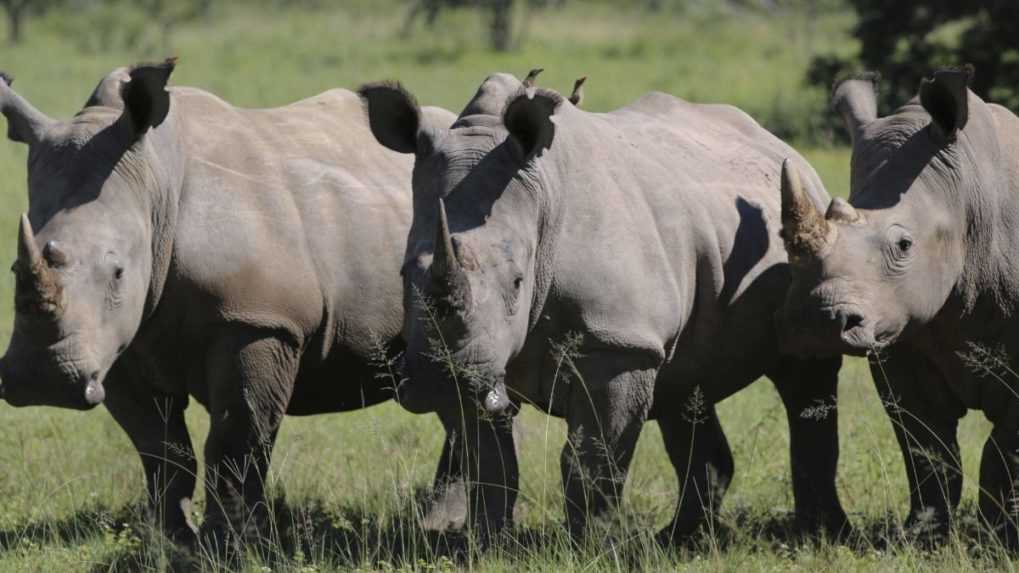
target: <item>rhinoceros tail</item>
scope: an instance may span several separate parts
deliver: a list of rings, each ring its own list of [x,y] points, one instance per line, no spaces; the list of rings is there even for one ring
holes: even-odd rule
[[[8,86],[12,86],[14,79],[14,77],[7,73],[0,70],[0,79]]]

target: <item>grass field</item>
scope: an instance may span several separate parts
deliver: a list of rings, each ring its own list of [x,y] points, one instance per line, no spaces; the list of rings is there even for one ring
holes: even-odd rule
[[[420,569],[557,570],[983,570],[1013,566],[976,534],[966,533],[932,554],[898,542],[894,529],[907,510],[906,479],[898,448],[862,360],[848,360],[839,393],[842,459],[839,477],[841,497],[862,537],[846,546],[798,542],[781,534],[792,508],[785,415],[775,392],[763,380],[720,405],[720,414],[735,453],[737,473],[722,515],[723,529],[690,549],[664,551],[653,544],[652,533],[668,521],[675,503],[677,486],[654,423],[643,433],[614,537],[622,542],[613,549],[597,536],[577,551],[570,547],[563,533],[558,455],[565,436],[563,423],[527,409],[517,533],[488,553],[457,561],[438,557],[414,528],[414,496],[429,484],[440,444],[440,427],[432,417],[410,415],[391,404],[352,414],[286,420],[278,442],[270,478],[283,539],[302,539],[300,552],[283,543],[277,555],[250,557],[241,567],[246,570]],[[219,7],[208,21],[179,28],[169,47],[136,17],[124,17],[124,27],[105,25],[104,13],[55,14],[29,24],[27,43],[3,52],[0,67],[16,74],[18,90],[51,116],[67,117],[76,111],[100,77],[114,67],[172,52],[181,58],[174,83],[205,87],[241,105],[278,105],[327,89],[382,78],[401,78],[425,103],[460,109],[486,74],[500,70],[522,74],[535,65],[546,68],[541,84],[566,90],[577,75],[589,75],[587,108],[606,111],[654,88],[697,100],[735,103],[778,131],[821,121],[826,94],[804,87],[802,77],[812,50],[849,50],[849,14],[824,14],[812,25],[799,13],[729,12],[701,2],[687,11],[652,14],[575,1],[564,10],[532,14],[519,50],[506,55],[486,52],[477,15],[465,11],[442,17],[435,33],[419,28],[406,37],[400,33],[404,6],[391,0],[355,0],[327,10]],[[143,492],[141,467],[127,439],[103,409],[84,414],[37,408],[16,410],[0,404],[0,570],[42,571],[163,569],[179,563],[177,554],[147,530],[139,512]],[[9,181],[0,191],[0,268],[13,261],[16,218],[25,207],[24,147],[0,144],[0,168]],[[973,414],[965,419],[959,432],[968,484],[964,492],[963,530],[972,532],[978,456],[989,427]],[[843,148],[803,148],[833,193],[846,194],[849,153]],[[0,344],[6,345],[11,325],[13,280],[0,277]],[[205,413],[195,407],[188,413],[195,443],[200,445],[208,428]],[[124,47],[122,38],[141,30],[137,48]]]

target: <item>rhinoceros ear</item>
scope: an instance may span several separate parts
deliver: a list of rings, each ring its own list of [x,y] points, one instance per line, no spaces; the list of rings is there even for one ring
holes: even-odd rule
[[[371,131],[379,143],[392,150],[401,153],[416,153],[424,149],[427,144],[427,130],[423,130],[421,111],[415,97],[397,82],[380,82],[364,85],[358,90],[367,114]]]
[[[170,109],[170,95],[166,89],[167,82],[175,67],[176,58],[170,58],[159,64],[145,64],[136,66],[129,71],[130,81],[122,84],[121,93],[124,103],[124,112],[131,120],[137,138],[142,136],[147,130],[159,126],[165,119]]]
[[[839,112],[842,116],[851,137],[854,142],[864,127],[877,118],[877,85],[881,77],[875,72],[863,72],[845,78],[837,82],[833,88],[831,104],[833,109]]]
[[[968,120],[968,88],[975,69],[968,64],[961,67],[938,70],[929,78],[923,80],[920,87],[920,103],[931,116],[934,124],[942,136],[948,140],[954,140],[958,131],[964,128]]]
[[[561,95],[553,91],[540,89],[536,90],[528,89],[511,98],[503,114],[503,122],[510,134],[520,146],[523,158],[528,160],[550,146],[555,136],[555,125],[550,119],[564,100]]]
[[[41,139],[45,131],[54,121],[35,108],[26,100],[11,89],[13,78],[0,71],[0,112],[5,116],[8,123],[8,136],[11,140],[32,145]]]

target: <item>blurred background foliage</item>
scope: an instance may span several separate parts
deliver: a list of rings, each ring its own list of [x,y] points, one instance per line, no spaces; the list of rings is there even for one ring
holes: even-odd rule
[[[1019,111],[1019,1],[1013,0],[759,0],[380,0],[373,2],[358,0],[103,0],[0,0],[7,17],[7,40],[12,46],[24,42],[36,26],[41,33],[53,32],[84,54],[117,53],[162,54],[177,51],[175,37],[183,28],[205,26],[212,32],[247,10],[284,23],[297,12],[350,13],[373,11],[392,15],[391,35],[373,40],[381,42],[409,41],[423,65],[455,61],[467,50],[515,53],[528,52],[536,24],[547,20],[564,29],[563,38],[585,36],[584,29],[605,31],[605,38],[586,37],[604,43],[602,58],[661,62],[660,56],[675,66],[666,73],[680,75],[689,83],[672,93],[694,99],[713,90],[697,88],[702,78],[689,74],[699,66],[683,61],[726,51],[726,46],[703,47],[706,42],[730,43],[729,52],[754,48],[744,44],[758,41],[761,58],[745,58],[743,67],[767,65],[765,73],[742,70],[739,58],[717,60],[706,66],[724,78],[732,75],[757,78],[767,73],[783,82],[777,91],[764,84],[754,98],[737,98],[729,103],[738,104],[780,137],[813,145],[845,142],[845,135],[826,108],[827,91],[838,76],[863,69],[880,71],[883,79],[881,95],[884,111],[890,111],[913,96],[920,80],[935,67],[969,62],[977,67],[972,89],[981,96]],[[599,26],[621,17],[622,32],[614,37],[611,29]],[[650,88],[676,87],[669,81],[651,81]],[[733,70],[716,69],[722,61]],[[674,35],[668,32],[669,23],[677,26]],[[442,47],[424,37],[435,36]],[[754,29],[768,27],[771,35]],[[692,30],[680,23],[696,23]]]

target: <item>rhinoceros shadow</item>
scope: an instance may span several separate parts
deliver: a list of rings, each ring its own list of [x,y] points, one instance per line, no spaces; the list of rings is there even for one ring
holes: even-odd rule
[[[920,129],[910,135],[892,155],[878,152],[872,152],[865,155],[879,156],[884,160],[877,166],[861,165],[859,175],[874,183],[867,185],[865,193],[855,189],[851,190],[850,200],[855,207],[878,210],[894,207],[909,189],[938,152],[938,148],[934,145],[928,129]],[[863,159],[855,159],[856,154],[854,151],[854,160],[863,162]],[[853,177],[858,178],[855,167]]]
[[[401,508],[387,507],[382,513],[354,503],[337,507],[322,500],[304,500],[293,505],[277,494],[272,502],[275,526],[265,547],[255,549],[264,564],[286,570],[297,561],[352,569],[369,565],[390,565],[432,563],[443,559],[454,565],[466,565],[475,545],[463,534],[440,535],[423,531],[418,522],[430,496],[430,488],[422,487]],[[153,549],[153,541],[164,548],[162,567],[175,571],[202,570],[199,558],[170,546],[169,541],[155,539],[139,502],[114,509],[88,508],[67,517],[0,531],[0,554],[26,546],[76,546],[94,541],[97,533],[115,538],[141,537],[142,541],[112,551],[110,556],[93,563],[91,572],[148,568],[162,558]],[[751,546],[780,553],[818,541],[796,527],[793,512],[764,512],[748,506],[724,510],[720,519],[683,542],[663,548],[677,562],[689,561],[708,553]],[[568,546],[568,537],[562,524],[552,522],[541,527],[516,527],[495,542],[501,557],[526,559],[530,555],[553,554]],[[908,545],[898,525],[900,517],[890,512],[879,516],[851,517],[857,528],[851,537],[840,541],[857,554],[890,550]],[[635,527],[624,527],[626,534],[617,536],[610,530],[606,538],[594,542],[610,549],[627,568],[641,569],[650,545],[656,544],[653,527],[638,516]],[[994,537],[981,527],[974,504],[962,504],[956,523],[959,539],[976,550],[996,547]]]
[[[44,220],[34,221],[36,228],[42,228],[51,217],[61,210],[69,210],[98,198],[104,184],[133,143],[125,134],[131,131],[124,123],[131,121],[122,114],[116,121],[98,131],[78,149],[68,148],[57,153],[64,154],[74,154],[79,157],[87,158],[88,170],[71,173],[67,188],[73,192],[37,194],[32,198],[37,202],[42,203],[39,213],[44,216]],[[64,157],[50,159],[58,163],[71,163]]]
[[[736,290],[750,271],[765,257],[770,246],[770,239],[762,208],[739,196],[735,204],[739,217],[739,223],[734,237],[733,250],[723,264],[723,272],[725,279],[725,283],[719,297],[722,304],[728,304],[732,299]]]

